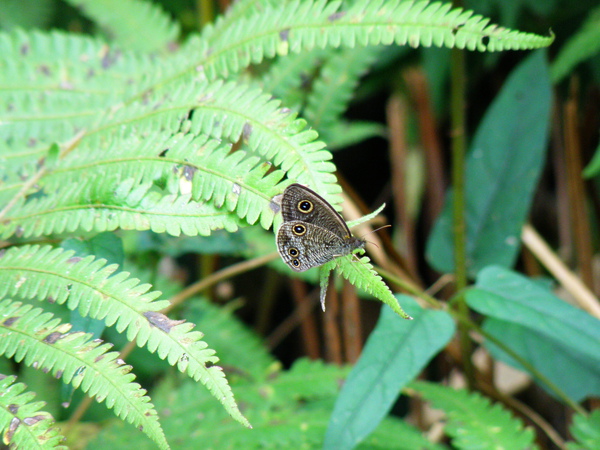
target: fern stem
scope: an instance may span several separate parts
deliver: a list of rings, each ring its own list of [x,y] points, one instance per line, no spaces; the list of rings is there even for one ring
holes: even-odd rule
[[[67,422],[62,429],[63,434],[67,437],[67,442],[69,439],[69,435],[74,425],[78,423],[89,408],[93,402],[93,398],[86,395],[81,401],[73,413],[72,413]]]
[[[260,257],[245,261],[232,265],[214,273],[195,283],[189,286],[170,299],[170,305],[161,311],[164,314],[166,314],[192,296],[223,280],[248,271],[266,264],[276,259],[280,256],[277,252],[273,252]]]
[[[559,387],[538,370],[528,361],[498,339],[483,329],[469,318],[451,310],[449,311],[458,322],[463,326],[466,331],[472,330],[477,332],[502,350],[516,361],[532,375],[537,379],[548,387],[559,398],[567,405],[575,411],[583,416],[587,417],[587,411],[575,402]]]
[[[0,212],[0,219],[2,219],[19,200],[26,195],[30,190],[42,177],[48,173],[48,166],[44,163],[41,168],[28,180],[25,183],[16,195],[15,194]],[[59,156],[61,158],[68,154],[71,150],[77,146],[85,134],[85,130],[82,130],[74,136],[71,140],[64,144]]]
[[[465,155],[466,149],[465,128],[465,92],[466,88],[465,59],[465,52],[456,48],[452,50],[451,61],[451,112],[452,132],[451,136],[452,146],[452,180],[454,188],[453,209],[454,260],[455,264],[456,286],[458,292],[462,291],[467,285],[466,244],[465,199]],[[468,330],[459,323],[458,333],[464,371],[469,388],[473,389],[475,385],[474,370],[471,359],[472,348],[470,339],[468,335]],[[466,318],[470,312],[462,294],[457,303],[458,313]]]

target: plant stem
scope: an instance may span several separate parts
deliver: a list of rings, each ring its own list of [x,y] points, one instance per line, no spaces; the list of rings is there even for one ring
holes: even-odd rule
[[[461,49],[453,48],[451,58],[451,113],[452,131],[451,135],[452,147],[452,172],[453,194],[453,223],[454,257],[457,292],[464,290],[467,285],[466,245],[465,200],[465,155],[466,151],[465,126],[465,91],[466,87],[465,62],[465,54]],[[473,365],[471,359],[472,348],[467,329],[459,323],[458,332],[464,370],[469,388],[473,389],[475,385]],[[464,317],[468,317],[469,311],[464,299],[461,295],[457,303],[457,312]]]
[[[580,414],[587,416],[587,412],[578,404],[571,399],[566,393],[539,371],[528,361],[498,339],[494,336],[484,330],[469,318],[451,310],[449,311],[458,322],[467,330],[473,330],[480,334],[507,354],[518,363],[539,381],[547,386],[554,394],[575,411]]]
[[[383,277],[395,284],[409,293],[409,294],[414,296],[423,300],[436,309],[444,309],[444,305],[436,299],[422,290],[415,284],[407,280],[401,278],[391,272],[384,269],[378,266],[374,266],[375,270]]]

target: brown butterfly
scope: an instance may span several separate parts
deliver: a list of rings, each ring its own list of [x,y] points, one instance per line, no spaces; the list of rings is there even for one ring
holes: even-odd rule
[[[365,247],[367,241],[353,236],[344,220],[327,201],[313,191],[299,184],[292,184],[285,189],[281,202],[283,222],[278,230],[276,240],[279,253],[286,264],[293,270],[297,272],[302,272],[314,267],[322,265],[336,258],[351,254],[354,250]]]

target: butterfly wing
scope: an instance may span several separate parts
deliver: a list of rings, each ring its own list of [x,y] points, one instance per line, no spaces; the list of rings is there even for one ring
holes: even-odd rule
[[[282,215],[284,222],[299,221],[315,225],[329,231],[343,239],[348,239],[351,235],[350,231],[345,222],[339,214],[327,201],[313,191],[299,184],[292,184],[285,189],[282,200]]]
[[[358,245],[353,246],[348,241],[341,238],[335,234],[323,228],[306,222],[296,221],[284,222],[279,228],[276,241],[279,253],[284,262],[293,270],[297,272],[302,272],[314,267],[319,266],[338,257],[351,253],[353,249],[358,247]],[[304,230],[299,236],[297,229]]]

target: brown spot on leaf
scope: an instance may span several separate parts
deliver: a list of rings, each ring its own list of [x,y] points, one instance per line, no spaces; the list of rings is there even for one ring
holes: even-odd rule
[[[20,319],[20,316],[13,316],[15,317],[10,317],[4,320],[3,323],[4,326],[9,327],[19,319]]]
[[[47,418],[47,416],[41,414],[35,416],[24,418],[23,421],[27,426],[31,426]]]
[[[118,60],[120,56],[120,52],[118,51],[111,52],[109,49],[104,55],[102,59],[101,64],[104,69],[107,69],[114,65]]]
[[[243,127],[243,137],[244,141],[248,141],[252,133],[253,129],[252,125],[250,123],[246,122]]]
[[[50,76],[51,74],[50,67],[44,64],[43,64],[38,67],[38,68],[41,73],[46,76]]]
[[[29,53],[30,49],[30,47],[28,43],[25,43],[21,46],[20,51],[21,55],[25,56],[26,55]]]
[[[63,335],[62,333],[58,332],[55,332],[51,333],[43,339],[43,342],[50,344],[53,344],[60,339]]]
[[[287,29],[284,29],[279,32],[280,39],[283,41],[287,41],[289,36],[290,29],[289,28],[285,28]]]
[[[186,165],[183,170],[183,174],[184,178],[188,181],[192,181],[194,175],[197,170],[197,168],[189,166]]]
[[[64,371],[60,370],[55,374],[55,378],[58,379],[62,378]]]
[[[3,437],[3,441],[6,443],[11,443],[13,437],[21,422],[19,418],[15,417],[11,420],[8,430],[5,433]]]
[[[15,404],[10,404],[8,407],[9,412],[14,415],[16,415],[17,414],[19,410],[19,406]]]
[[[152,325],[158,328],[167,333],[175,326],[185,322],[185,320],[172,320],[162,313],[150,311],[143,314]]]
[[[282,194],[278,194],[272,198],[269,204],[270,209],[275,213],[278,213],[281,209],[281,204]]]
[[[346,15],[346,12],[344,11],[339,11],[329,16],[328,19],[331,22],[337,21],[338,20]]]

